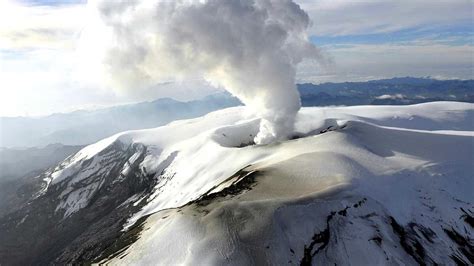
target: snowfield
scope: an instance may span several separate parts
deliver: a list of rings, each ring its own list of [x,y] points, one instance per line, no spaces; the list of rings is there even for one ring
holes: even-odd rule
[[[224,109],[200,118],[175,122],[159,128],[120,133],[83,149],[43,176],[46,185],[41,193],[46,196],[51,189],[61,190],[55,212],[61,214],[64,219],[91,206],[104,183],[104,176],[113,171],[119,173],[112,183],[121,183],[131,171],[139,171],[137,176],[153,178],[153,187],[146,193],[136,193],[119,206],[140,206],[126,218],[120,237],[99,256],[101,262],[116,265],[174,265],[178,264],[199,265],[327,265],[398,265],[474,263],[473,235],[474,171],[474,104],[453,102],[438,102],[407,106],[375,106],[304,108],[298,113],[294,139],[269,145],[253,145],[259,122],[243,107]],[[134,147],[121,164],[117,158],[124,155],[113,151]]]

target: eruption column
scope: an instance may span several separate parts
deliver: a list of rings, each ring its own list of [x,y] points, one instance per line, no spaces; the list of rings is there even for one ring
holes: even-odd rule
[[[105,0],[90,3],[91,7],[99,14],[101,26],[108,31],[108,38],[104,38],[102,64],[106,79],[113,87],[126,90],[146,88],[164,80],[200,77],[217,86],[221,86],[238,98],[261,118],[260,130],[254,141],[258,144],[263,144],[285,139],[293,132],[295,116],[300,108],[300,97],[295,85],[296,66],[305,58],[319,59],[319,50],[308,41],[306,31],[310,24],[308,16],[293,0],[218,0],[136,1],[111,1]]]

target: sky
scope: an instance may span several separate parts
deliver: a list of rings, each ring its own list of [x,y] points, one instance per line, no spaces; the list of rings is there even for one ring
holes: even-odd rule
[[[312,23],[308,33],[311,40],[322,52],[328,62],[322,65],[311,61],[305,61],[298,66],[297,77],[298,82],[328,82],[359,81],[400,76],[431,77],[442,79],[472,79],[474,69],[474,1],[446,0],[377,1],[373,0],[294,0],[308,13]],[[97,83],[96,70],[84,60],[85,49],[88,56],[94,56],[94,48],[83,45],[84,29],[92,24],[86,0],[57,1],[53,0],[22,1],[0,0],[0,116],[34,116],[150,100],[162,97],[170,97],[180,100],[191,100],[212,93],[217,90],[200,79],[165,82],[135,93],[121,93]]]

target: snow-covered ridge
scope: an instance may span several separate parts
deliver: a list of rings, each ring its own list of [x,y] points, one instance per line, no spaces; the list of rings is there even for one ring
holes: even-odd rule
[[[138,241],[118,256],[109,258],[111,264],[150,263],[157,261],[164,264],[191,264],[197,261],[206,265],[295,264],[305,263],[354,265],[385,264],[451,264],[455,262],[472,263],[472,225],[465,218],[473,215],[474,159],[474,105],[444,102],[407,106],[372,106],[325,108],[304,108],[299,115],[295,134],[301,138],[265,146],[245,145],[253,132],[255,121],[246,118],[224,126],[219,124],[169,148],[176,152],[157,177],[163,181],[143,209],[129,220],[129,227],[140,217],[150,214]],[[250,174],[249,185],[236,194],[225,192],[238,190],[240,179],[226,179],[243,169]],[[167,148],[163,148],[162,153],[167,154]]]
[[[258,129],[259,121],[244,107],[224,109],[196,119],[177,121],[158,128],[120,133],[85,148],[41,176],[47,185],[34,206],[52,205],[48,212],[62,223],[82,222],[80,216],[101,217],[113,212],[113,219],[104,218],[78,239],[75,248],[66,249],[57,262],[70,263],[86,254],[93,261],[111,262],[115,264],[202,264],[211,265],[234,264],[349,264],[364,265],[433,263],[444,264],[472,262],[472,224],[474,196],[471,191],[474,186],[474,105],[454,102],[437,102],[410,106],[375,106],[304,108],[298,114],[294,136],[291,140],[267,145],[254,145],[252,141]],[[117,246],[116,254],[108,241],[112,235],[118,244],[124,236],[129,246]],[[103,222],[116,228],[111,233],[99,226]],[[18,214],[18,221],[27,213],[36,214],[32,211]],[[34,222],[28,218],[21,225]],[[104,245],[112,250],[103,253]],[[121,197],[113,193],[124,191]],[[120,218],[120,223],[109,223]]]
[[[197,198],[212,187],[246,166],[250,164],[268,164],[282,161],[301,154],[313,152],[329,144],[319,142],[314,145],[307,145],[318,139],[298,140],[265,146],[248,146],[257,132],[259,121],[246,111],[245,107],[235,107],[214,112],[200,118],[173,122],[168,125],[152,129],[120,133],[85,148],[61,164],[52,172],[47,181],[55,184],[68,179],[69,186],[62,195],[70,193],[74,184],[90,177],[105,174],[114,166],[114,153],[100,153],[113,144],[119,143],[124,149],[134,143],[139,143],[147,147],[146,155],[139,168],[149,173],[156,173],[156,178],[160,180],[153,195],[146,200],[150,201],[142,211],[130,220],[130,225],[140,217],[163,209],[181,206]],[[296,136],[316,135],[330,127],[349,126],[349,131],[376,131],[369,136],[390,142],[383,128],[391,129],[395,132],[413,132],[423,133],[473,136],[473,105],[465,103],[439,102],[409,106],[375,106],[303,108],[298,115],[295,132]],[[84,192],[84,188],[69,195],[57,208],[65,208],[68,215],[87,205],[87,200],[101,185],[99,180]]]

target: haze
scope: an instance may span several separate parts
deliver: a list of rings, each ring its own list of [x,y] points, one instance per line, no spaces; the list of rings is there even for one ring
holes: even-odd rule
[[[472,1],[320,1],[296,0],[308,14],[312,22],[309,32],[310,39],[332,62],[322,67],[311,61],[304,62],[297,68],[296,82],[358,81],[397,76],[431,76],[442,79],[458,78],[471,79],[473,71],[473,56]],[[181,100],[196,99],[217,90],[201,79],[171,80],[152,85],[137,93],[121,93],[106,87],[99,82],[94,67],[85,64],[80,49],[84,49],[94,55],[93,51],[81,44],[81,31],[91,23],[85,1],[17,1],[1,0],[0,5],[0,83],[0,116],[44,115],[52,113],[156,99],[160,97],[170,97]],[[344,16],[344,24],[339,18]]]

